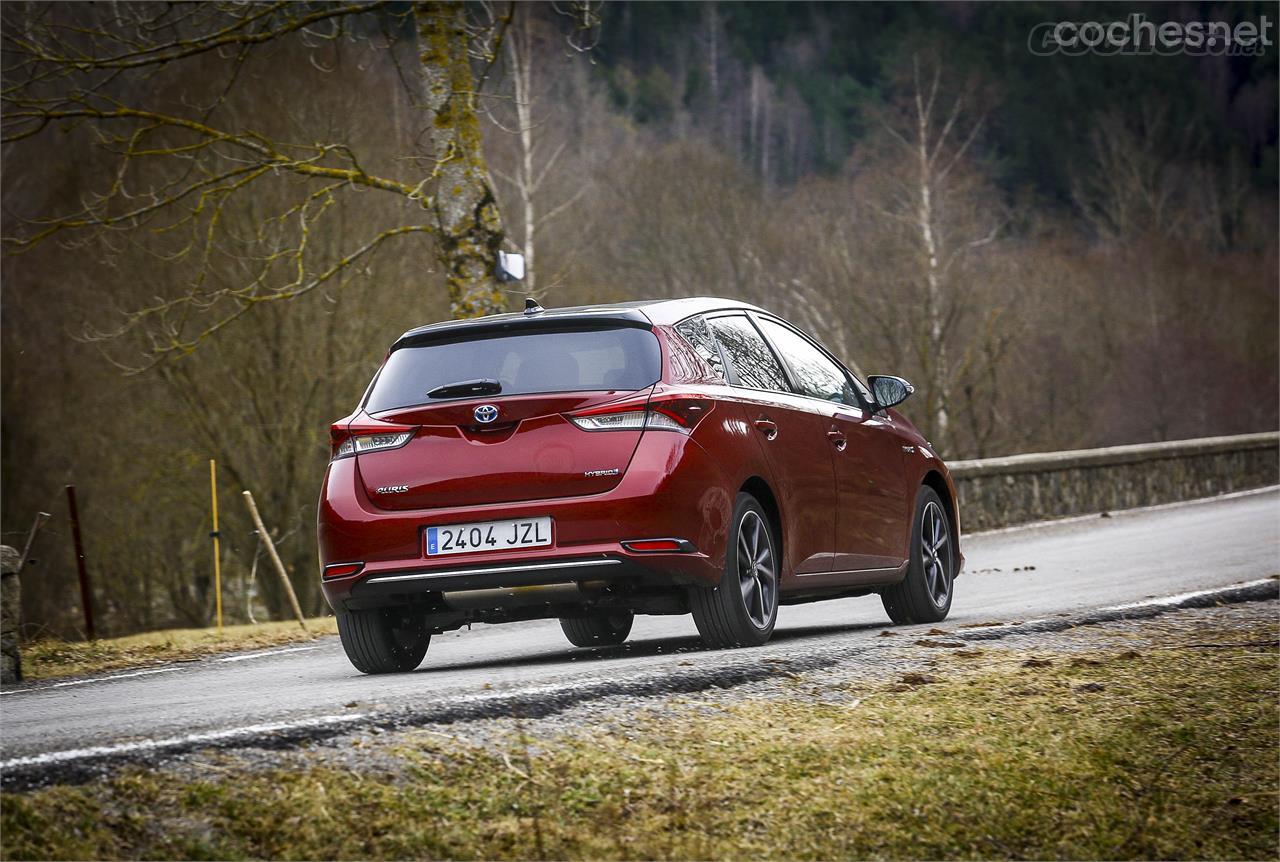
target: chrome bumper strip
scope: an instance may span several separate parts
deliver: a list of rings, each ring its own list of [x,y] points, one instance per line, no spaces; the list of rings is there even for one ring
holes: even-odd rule
[[[573,560],[562,562],[536,563],[486,568],[456,569],[395,575],[374,576],[366,579],[365,583],[383,583],[416,580],[425,580],[489,574],[509,574],[535,571],[619,565],[622,561],[615,559],[603,558],[598,560]]]

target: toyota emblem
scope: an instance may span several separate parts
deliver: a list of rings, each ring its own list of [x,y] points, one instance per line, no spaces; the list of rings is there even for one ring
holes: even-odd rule
[[[479,423],[486,424],[491,423],[497,419],[499,411],[497,407],[491,404],[487,404],[476,407],[473,412],[475,420]]]

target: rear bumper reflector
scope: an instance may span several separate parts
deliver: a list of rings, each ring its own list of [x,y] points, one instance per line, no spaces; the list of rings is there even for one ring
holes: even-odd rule
[[[690,553],[696,551],[696,547],[689,540],[669,538],[656,539],[628,540],[620,543],[625,550],[640,553]]]

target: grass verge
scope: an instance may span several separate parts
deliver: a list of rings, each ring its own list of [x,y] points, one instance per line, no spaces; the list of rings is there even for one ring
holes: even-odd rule
[[[162,630],[123,637],[84,642],[70,642],[50,639],[24,644],[22,650],[24,677],[29,681],[34,681],[147,666],[153,664],[196,659],[208,655],[239,650],[247,650],[306,641],[337,633],[334,617],[308,618],[305,632],[296,621],[224,626],[221,637],[215,628]]]
[[[832,706],[798,699],[731,705],[713,716],[673,707],[670,716],[625,731],[605,725],[552,739],[509,738],[507,749],[472,745],[426,730],[393,735],[391,743],[323,754],[297,770],[229,759],[190,766],[179,773],[136,770],[93,785],[53,788],[0,798],[0,846],[6,859],[65,858],[786,858],[1273,858],[1277,857],[1278,719],[1275,629],[1204,631],[1161,650],[1027,655],[992,649],[950,653],[928,672],[859,690],[860,702]]]

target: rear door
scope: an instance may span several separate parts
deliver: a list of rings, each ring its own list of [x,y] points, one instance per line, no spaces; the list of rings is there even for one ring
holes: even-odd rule
[[[835,519],[835,483],[830,448],[824,437],[822,405],[792,393],[781,363],[746,314],[736,313],[709,317],[710,329],[724,351],[728,378],[746,412],[749,432],[757,436],[773,471],[786,531],[783,543],[796,575],[824,573],[831,570]]]
[[[864,570],[896,567],[904,560],[902,542],[908,520],[906,479],[900,442],[889,420],[866,411],[847,371],[801,333],[781,321],[759,317],[761,329],[786,362],[797,388],[817,405],[822,415],[825,441],[834,459],[837,493],[834,569],[838,571]]]
[[[605,325],[588,328],[526,327],[519,331],[476,336],[455,335],[393,350],[371,387],[363,409],[373,422],[412,429],[412,438],[401,448],[357,454],[358,470],[371,500],[382,509],[397,510],[504,503],[595,494],[612,489],[622,480],[641,435],[641,430],[592,433],[579,429],[564,413],[643,394],[661,377],[661,351],[656,337],[648,327]],[[470,383],[483,394],[470,394],[451,384]]]

